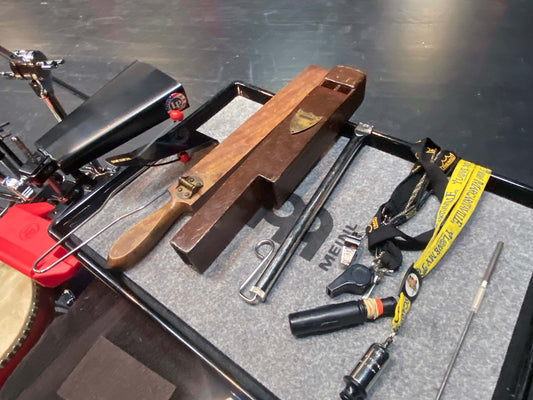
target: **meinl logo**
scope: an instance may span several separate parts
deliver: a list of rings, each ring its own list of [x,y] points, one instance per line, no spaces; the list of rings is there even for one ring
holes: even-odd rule
[[[19,232],[19,238],[24,241],[29,240],[35,236],[39,231],[39,225],[36,223],[30,223],[22,228]]]
[[[305,204],[300,196],[292,194],[288,199],[293,208],[291,214],[281,216],[276,214],[271,210],[262,209],[262,212],[257,213],[248,223],[251,228],[255,228],[259,222],[263,219],[270,224],[278,228],[271,239],[278,244],[282,243],[286,237],[305,207]],[[302,240],[303,246],[298,255],[307,261],[311,261],[322,245],[331,233],[333,226],[333,219],[328,211],[322,208],[317,216],[320,226],[316,229],[308,231]]]
[[[305,207],[305,204],[300,196],[292,194],[287,201],[292,205],[293,209],[289,215],[278,215],[273,211],[264,209],[253,217],[248,223],[251,228],[255,228],[259,222],[263,219],[270,224],[278,228],[271,239],[278,244],[282,243]],[[306,260],[310,262],[330,235],[333,229],[333,218],[326,208],[322,208],[317,216],[319,223],[318,228],[308,231],[302,240],[303,246],[298,255]],[[333,241],[323,259],[318,264],[319,269],[326,271],[335,263],[341,252],[346,236],[355,234],[357,224],[345,225]]]

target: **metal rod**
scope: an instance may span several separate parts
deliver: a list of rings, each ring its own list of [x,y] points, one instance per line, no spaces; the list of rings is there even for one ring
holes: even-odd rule
[[[10,158],[12,162],[18,166],[20,166],[24,163],[17,156],[4,142],[4,137],[0,137],[0,148],[5,152],[6,156]]]
[[[486,288],[502,250],[504,243],[500,241],[497,244],[486,270],[480,286],[474,298],[470,313],[463,330],[445,374],[437,395],[435,400],[439,400],[441,397],[462,346],[473,319],[478,310],[480,304],[483,298]]]
[[[73,86],[58,78],[54,76],[52,76],[52,80],[57,84],[61,86],[83,100],[87,100],[90,96],[79,90]]]
[[[13,135],[10,138],[11,142],[18,148],[21,153],[23,153],[27,160],[27,161],[32,162],[37,162],[37,160],[26,145],[25,144],[20,137]]]
[[[0,199],[2,199],[6,200],[10,202],[20,202],[20,198],[10,193],[0,192]],[[4,176],[2,176],[2,179],[6,177]],[[1,173],[0,175],[2,175]]]
[[[270,291],[276,282],[279,276],[297,248],[303,237],[313,223],[314,219],[326,201],[343,174],[362,146],[365,139],[372,131],[372,127],[366,124],[359,123],[355,130],[354,136],[349,141],[317,189],[276,253],[266,267],[256,284],[249,290],[253,293],[257,295],[257,300],[264,302]]]
[[[54,93],[48,93],[48,94],[44,96],[40,96],[45,103],[58,122],[60,122],[66,117],[66,113],[62,106],[57,98]]]
[[[253,272],[249,276],[243,284],[239,287],[239,294],[242,299],[250,304],[254,304],[258,302],[257,294],[251,292],[249,287],[254,279],[257,281],[259,277],[263,272],[268,264],[275,251],[276,246],[274,242],[269,239],[265,239],[256,244],[254,251],[255,250],[256,255],[261,261]],[[268,252],[264,255],[260,253],[260,248],[264,246],[268,246],[269,248]]]
[[[2,165],[13,174],[14,174],[18,179],[19,175],[18,167],[11,162],[10,160],[2,150],[0,150],[0,165]]]
[[[11,60],[13,56],[13,53],[7,49],[2,46],[0,46],[0,55],[9,60]]]

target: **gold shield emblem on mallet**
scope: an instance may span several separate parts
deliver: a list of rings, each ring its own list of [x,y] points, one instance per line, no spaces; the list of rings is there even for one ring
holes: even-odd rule
[[[306,112],[302,109],[299,109],[293,117],[290,124],[290,130],[291,134],[296,134],[308,129],[313,126],[317,124],[323,117],[322,116],[318,116],[311,112]]]

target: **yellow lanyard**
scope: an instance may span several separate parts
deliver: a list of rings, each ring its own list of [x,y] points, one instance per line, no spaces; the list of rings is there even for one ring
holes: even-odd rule
[[[437,264],[449,248],[472,214],[483,192],[491,173],[489,169],[479,166],[467,161],[460,160],[454,170],[446,187],[444,196],[436,216],[434,232],[430,241],[418,259],[405,274],[401,287],[398,303],[395,310],[395,315],[392,321],[392,329],[394,333],[398,331],[420,289],[421,281]]]

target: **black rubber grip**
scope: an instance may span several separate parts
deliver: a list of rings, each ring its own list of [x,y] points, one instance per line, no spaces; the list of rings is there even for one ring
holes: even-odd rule
[[[300,337],[316,334],[326,333],[349,327],[355,326],[364,323],[367,319],[367,310],[363,300],[352,301],[322,306],[317,308],[290,314],[289,319],[290,328],[293,335]]]

